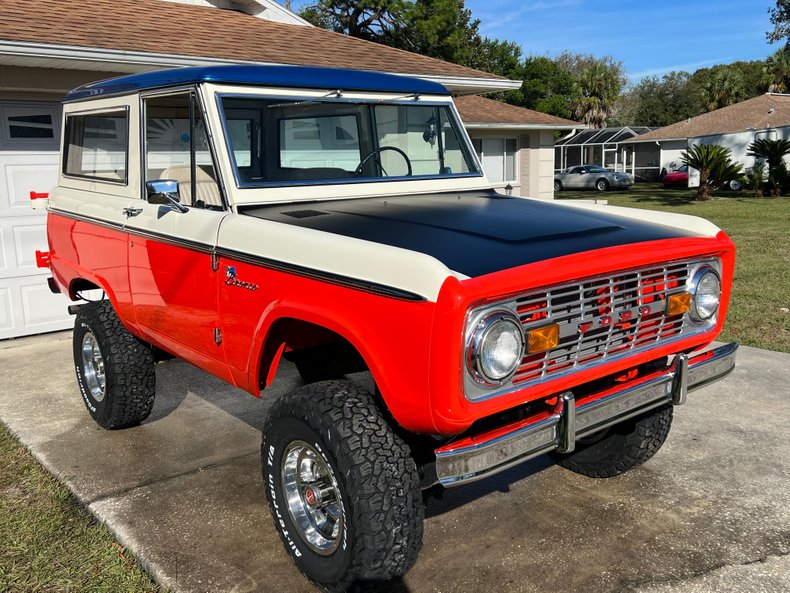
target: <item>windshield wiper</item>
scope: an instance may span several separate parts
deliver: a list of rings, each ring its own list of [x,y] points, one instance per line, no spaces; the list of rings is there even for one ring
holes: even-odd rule
[[[280,103],[266,106],[266,109],[282,108],[287,107],[291,107],[321,103],[323,100],[332,98],[334,99],[342,97],[343,91],[339,89],[328,92],[326,95],[318,97],[297,101],[285,103]]]

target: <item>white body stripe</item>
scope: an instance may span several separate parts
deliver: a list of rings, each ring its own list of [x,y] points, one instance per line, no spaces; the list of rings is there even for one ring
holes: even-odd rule
[[[219,232],[218,247],[332,274],[374,283],[410,292],[435,302],[444,281],[453,274],[447,267],[435,258],[421,253],[368,241],[261,219],[243,215],[231,215],[224,220]]]
[[[642,209],[585,203],[578,203],[568,200],[552,202],[559,206],[597,212],[603,212],[625,218],[677,228],[708,237],[714,237],[722,230],[711,222],[705,219],[690,215]]]

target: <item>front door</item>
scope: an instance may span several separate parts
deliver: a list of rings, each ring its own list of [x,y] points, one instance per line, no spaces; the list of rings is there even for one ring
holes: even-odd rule
[[[184,93],[159,95],[143,99],[141,118],[144,134],[143,181],[172,180],[177,182],[180,201],[187,208],[183,213],[169,203],[151,203],[145,187],[141,188],[140,204],[131,212],[126,224],[129,234],[129,268],[132,297],[139,326],[157,343],[174,353],[223,377],[224,355],[218,330],[218,276],[212,265],[212,253],[221,221],[226,214],[209,145],[204,121],[194,94]]]

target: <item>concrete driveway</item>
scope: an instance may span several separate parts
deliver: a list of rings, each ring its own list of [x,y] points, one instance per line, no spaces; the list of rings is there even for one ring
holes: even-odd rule
[[[790,355],[742,347],[737,368],[726,381],[691,394],[688,405],[677,409],[670,440],[653,460],[629,474],[609,480],[590,480],[553,465],[544,457],[482,482],[447,492],[443,501],[429,501],[424,547],[416,567],[393,590],[405,592],[469,592],[473,591],[574,592],[790,592]],[[260,427],[272,398],[298,384],[294,370],[285,367],[267,399],[257,400],[178,360],[157,366],[157,401],[152,415],[142,426],[119,432],[102,431],[89,417],[78,394],[72,366],[70,334],[64,333],[0,343],[0,417],[50,471],[59,476],[165,586],[179,592],[313,592],[285,554],[270,520],[260,479]]]

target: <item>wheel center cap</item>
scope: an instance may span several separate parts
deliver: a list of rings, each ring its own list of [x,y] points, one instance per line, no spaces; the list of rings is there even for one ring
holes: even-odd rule
[[[315,508],[319,504],[320,498],[320,494],[316,489],[311,486],[307,486],[304,491],[304,498],[306,502],[311,508]]]

